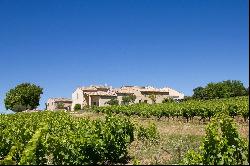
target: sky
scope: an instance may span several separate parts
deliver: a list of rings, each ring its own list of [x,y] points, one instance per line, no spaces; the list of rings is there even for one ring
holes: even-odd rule
[[[194,87],[203,86],[210,82],[217,82],[225,80],[241,80],[245,87],[249,86],[249,5],[249,0],[34,0],[0,0],[0,112],[7,113],[4,104],[4,98],[8,90],[23,82],[33,83],[43,88],[43,93],[41,97],[39,109],[44,109],[46,100],[51,97],[65,97],[70,98],[73,91],[78,87],[82,86],[106,84],[113,87],[119,87],[124,85],[153,86],[160,88],[167,86],[177,90],[188,96],[192,95]]]

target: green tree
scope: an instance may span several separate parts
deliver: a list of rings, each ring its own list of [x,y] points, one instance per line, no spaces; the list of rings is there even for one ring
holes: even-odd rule
[[[128,94],[130,95],[123,96],[122,99],[122,103],[126,105],[130,103],[134,103],[134,102],[136,98],[137,97],[133,94]]]
[[[164,101],[163,99],[162,103],[166,103],[175,102],[173,98],[169,97],[168,98],[164,98]]]
[[[81,110],[81,105],[79,104],[75,104],[74,108],[75,112],[77,110]]]
[[[117,99],[113,98],[112,99],[106,102],[105,104],[114,105],[119,105],[119,101]]]
[[[21,112],[28,109],[35,109],[39,105],[40,95],[43,94],[43,89],[40,87],[33,84],[27,83],[23,83],[19,85],[18,85],[14,88],[9,90],[6,94],[6,98],[4,99],[4,103],[7,110],[9,109],[15,112]]]
[[[196,99],[203,99],[205,97],[205,93],[204,88],[199,86],[200,87],[198,87],[194,89],[193,88],[193,93],[194,93],[192,97]]]
[[[57,104],[57,109],[64,109],[64,103],[60,102],[58,103]]]
[[[227,81],[223,81],[215,83],[212,82],[207,84],[204,88],[202,87],[198,87],[194,89],[193,90],[194,93],[192,97],[196,99],[209,99],[222,98],[226,98],[239,96],[243,96],[247,95],[247,91],[246,89],[241,82],[242,81],[234,80],[225,80]]]
[[[180,101],[185,101],[192,100],[194,98],[191,96],[185,96],[183,97],[185,98]]]
[[[151,94],[150,96],[149,94],[149,98],[152,100],[152,103],[156,103],[156,95],[155,94]]]

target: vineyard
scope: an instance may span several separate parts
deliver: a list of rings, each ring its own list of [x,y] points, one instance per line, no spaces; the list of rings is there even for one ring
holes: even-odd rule
[[[148,118],[153,116],[159,119],[163,117],[167,118],[184,117],[187,121],[191,120],[195,117],[198,117],[203,120],[212,118],[216,113],[223,112],[227,111],[231,117],[239,116],[243,117],[245,121],[249,118],[249,97],[237,97],[235,98],[221,99],[217,99],[202,101],[197,101],[195,100],[178,103],[169,103],[155,104],[151,105],[149,104],[145,104],[121,105],[113,106],[97,107],[93,107],[91,110],[98,113],[99,112],[106,113],[123,114],[128,116],[135,115]]]
[[[202,101],[187,101],[179,103],[169,103],[149,105],[150,104],[140,104],[100,107],[92,107],[90,112],[84,112],[93,114],[93,119],[85,116],[81,117],[73,116],[68,113],[60,111],[56,112],[48,111],[29,113],[4,114],[0,115],[0,165],[35,165],[102,164],[122,164],[130,162],[134,164],[143,163],[163,164],[167,162],[174,164],[215,164],[249,164],[248,150],[249,146],[247,143],[246,137],[242,138],[238,132],[238,128],[234,121],[233,117],[238,116],[242,117],[247,121],[249,117],[249,97],[236,97],[238,98],[221,99]],[[196,124],[191,122],[194,117],[201,119],[212,119],[206,128],[206,135],[193,132],[199,130],[204,127],[204,123]],[[174,119],[179,117],[183,118],[191,123],[175,121]],[[158,121],[148,117],[166,118],[170,121],[164,120]],[[161,159],[161,157],[172,156],[172,163],[166,158]],[[144,121],[150,121],[150,125],[147,127],[143,125]],[[150,162],[142,162],[152,156],[154,156]],[[242,126],[246,129],[250,126],[245,122]],[[171,127],[171,132],[166,129]],[[206,137],[201,139],[201,135]]]
[[[65,164],[99,164],[116,163],[122,161],[127,156],[127,147],[134,139],[134,126],[128,119],[119,117],[107,116],[104,121],[98,120],[91,120],[84,118],[74,118],[69,114],[62,112],[54,112],[44,111],[46,112],[32,113],[21,113],[9,115],[0,115],[0,156],[1,164],[54,164],[58,165]]]

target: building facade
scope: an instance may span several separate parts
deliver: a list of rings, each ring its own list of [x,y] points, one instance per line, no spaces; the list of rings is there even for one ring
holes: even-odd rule
[[[67,110],[71,110],[72,100],[67,98],[49,98],[47,102],[46,104],[45,102],[46,108],[46,110],[59,110],[63,109]]]
[[[88,87],[82,87],[78,88],[73,92],[72,97],[72,105],[71,109],[73,110],[76,104],[80,104],[82,109],[85,106],[104,106],[109,104],[105,103],[112,99],[117,99],[120,105],[121,103],[122,105],[122,98],[125,96],[131,95],[135,95],[136,97],[134,103],[150,103],[148,104],[157,103],[162,103],[163,100],[167,98],[179,99],[183,99],[184,98],[184,94],[177,91],[168,87],[162,88],[160,89],[149,86],[145,87],[139,86],[124,86],[120,88],[114,88],[106,86],[94,86],[92,85]]]
[[[103,86],[96,86],[90,85],[92,86],[78,88],[73,92],[72,97],[72,110],[73,110],[75,105],[78,104],[80,104],[82,109],[85,106],[102,106],[107,105],[106,102],[112,99],[117,97],[116,93],[113,91],[111,87]]]

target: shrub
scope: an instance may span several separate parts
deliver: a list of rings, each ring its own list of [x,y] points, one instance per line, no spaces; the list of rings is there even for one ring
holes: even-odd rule
[[[64,103],[60,102],[57,104],[57,109],[64,109]]]
[[[175,102],[173,98],[165,98],[162,102],[162,103],[166,103]]]
[[[81,109],[81,105],[79,104],[75,104],[74,108],[75,112],[76,110],[80,110]]]
[[[189,151],[185,156],[181,164],[194,164],[217,165],[248,165],[249,161],[248,152],[248,147],[247,142],[242,139],[237,131],[236,125],[232,118],[227,114],[219,114],[214,118],[212,119],[211,123],[207,126],[206,131],[206,135],[200,148],[200,154],[193,151]]]
[[[159,133],[158,133],[156,125],[153,123],[154,124],[150,124],[149,127],[145,128],[141,126],[139,126],[137,135],[138,139],[143,141],[147,140],[151,141],[155,141],[159,136]]]
[[[119,101],[117,99],[113,98],[112,99],[106,102],[105,104],[114,105],[119,105]]]
[[[123,96],[122,98],[122,102],[125,106],[126,105],[132,102],[133,104],[136,98],[137,97],[133,94],[131,94],[129,95]]]

